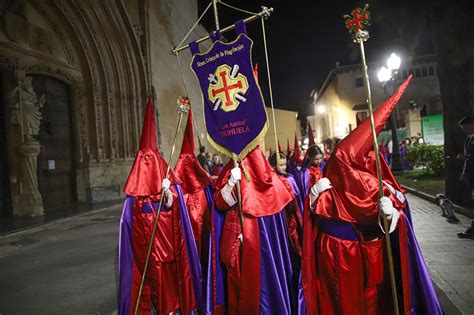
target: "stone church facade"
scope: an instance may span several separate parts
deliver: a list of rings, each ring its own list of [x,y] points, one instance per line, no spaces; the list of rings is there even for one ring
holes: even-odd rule
[[[193,0],[115,0],[107,1],[85,0],[9,0],[0,3],[0,217],[15,216],[33,216],[74,204],[93,203],[119,199],[138,146],[147,95],[153,95],[157,117],[160,148],[166,157],[170,151],[177,122],[176,99],[185,93],[176,58],[169,53],[197,19],[197,2]],[[200,95],[196,81],[189,70],[190,54],[186,51],[181,57],[185,79],[195,112],[198,134],[204,144],[209,147],[204,138]],[[205,35],[205,30],[200,26],[192,37]],[[178,153],[181,140],[178,136]]]

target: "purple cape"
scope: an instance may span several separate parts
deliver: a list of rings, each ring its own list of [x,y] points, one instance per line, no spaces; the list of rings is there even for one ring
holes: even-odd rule
[[[119,281],[118,304],[118,314],[122,315],[126,315],[130,314],[130,309],[135,306],[130,305],[130,299],[132,291],[132,284],[134,257],[132,242],[133,208],[134,210],[135,197],[131,196],[127,196],[124,203],[124,206],[120,222],[119,249]],[[181,185],[173,185],[177,191],[179,206],[179,211],[186,250],[191,273],[196,303],[199,309],[204,309],[204,300],[201,267],[195,240],[190,222],[189,215],[183,196]],[[142,211],[150,211],[148,204],[144,204]],[[158,203],[153,203],[154,211],[157,212]]]
[[[407,202],[407,206],[405,213],[408,237],[408,253],[410,268],[411,296],[412,314],[416,315],[429,314],[431,315],[444,314],[436,295],[430,275],[412,227],[410,210]],[[392,243],[392,247],[395,249],[393,254],[398,255],[399,251],[398,244],[399,244],[398,233],[391,233]]]

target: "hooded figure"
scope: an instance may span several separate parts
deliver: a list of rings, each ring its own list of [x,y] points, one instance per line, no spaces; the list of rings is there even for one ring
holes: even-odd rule
[[[213,180],[209,174],[202,168],[194,154],[195,149],[194,140],[193,116],[191,108],[188,113],[188,118],[179,158],[175,167],[175,172],[182,181],[182,188],[187,208],[188,209],[196,243],[200,258],[203,274],[205,296],[205,314],[213,314],[213,307],[214,293],[212,279],[213,271],[212,256],[211,222],[213,207]]]
[[[212,185],[213,181],[211,177],[200,165],[194,153],[195,149],[194,142],[193,115],[191,109],[189,109],[187,123],[183,139],[180,155],[173,172],[181,179],[184,197],[189,214],[199,255],[203,258],[203,250],[208,244],[210,232],[210,211],[212,204]]]
[[[393,314],[393,304],[387,262],[384,256],[385,249],[384,234],[379,219],[381,215],[386,215],[389,220],[395,269],[397,277],[399,307],[401,314],[443,314],[441,309],[411,227],[410,221],[407,217],[407,205],[396,181],[386,165],[382,163],[382,174],[385,182],[383,187],[384,197],[378,200],[379,185],[375,165],[374,153],[369,154],[373,146],[370,125],[370,120],[365,120],[336,147],[324,170],[324,177],[312,185],[311,192],[305,202],[305,218],[302,267],[303,273],[303,285],[309,314]],[[374,112],[374,121],[377,134],[381,131],[395,106],[410,82],[410,76],[399,89]]]
[[[323,170],[325,164],[323,151],[320,148],[316,143],[311,125],[308,120],[308,130],[309,140],[308,149],[306,153],[304,161],[301,169],[296,177],[296,179],[303,197],[306,198],[310,191],[311,186],[321,178]]]
[[[294,271],[293,286],[298,288],[298,301],[299,301],[297,314],[302,315],[306,314],[306,307],[304,301],[304,294],[302,286],[301,269],[301,258],[302,252],[301,247],[302,243],[303,223],[303,213],[304,197],[300,194],[298,186],[292,175],[286,172],[287,164],[287,160],[284,153],[280,153],[280,159],[277,164],[277,157],[275,152],[269,159],[269,163],[277,173],[281,180],[291,187],[292,190],[295,197],[294,200],[285,207],[285,212],[289,235],[297,255],[292,256]]]
[[[232,161],[225,167],[216,183],[215,206],[226,216],[219,242],[219,258],[226,268],[227,314],[295,314],[299,308],[298,292],[294,279],[299,275],[293,264],[292,257],[297,254],[290,238],[284,210],[295,198],[291,188],[287,181],[283,181],[272,168],[266,159],[261,149],[257,145],[240,163],[240,167],[234,167]],[[239,182],[242,194],[243,229],[241,224],[235,187]],[[248,176],[248,180],[241,176],[241,167]],[[223,306],[217,314],[222,314]]]
[[[161,195],[165,194],[160,213],[139,306],[139,314],[151,314],[154,308],[157,314],[166,314],[180,310],[182,314],[190,314],[198,307],[202,307],[202,289],[201,268],[188,212],[184,200],[180,179],[171,171],[165,179],[168,166],[158,150],[156,138],[156,126],[151,99],[149,98],[139,149],[124,190],[127,196],[125,200],[120,225],[119,254],[119,284],[118,311],[119,315],[134,314],[135,307],[148,249]]]
[[[294,177],[296,181],[299,175],[303,164],[304,158],[304,156],[300,149],[298,141],[296,134],[295,133],[294,144],[294,149],[292,155],[289,157],[288,162],[288,173],[289,173],[294,176]],[[298,182],[297,183],[300,190],[301,190],[301,188]]]

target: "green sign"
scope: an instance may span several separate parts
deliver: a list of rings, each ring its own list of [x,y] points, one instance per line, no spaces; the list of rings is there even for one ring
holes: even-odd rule
[[[443,115],[433,115],[431,116],[426,116],[422,117],[422,124],[423,136],[425,143],[436,145],[443,145],[444,143],[443,117]]]

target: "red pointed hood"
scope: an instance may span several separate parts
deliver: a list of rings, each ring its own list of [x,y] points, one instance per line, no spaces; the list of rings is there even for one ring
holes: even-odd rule
[[[242,195],[242,212],[258,217],[272,215],[279,212],[290,202],[294,199],[294,194],[290,186],[285,183],[276,172],[269,163],[260,147],[259,145],[244,158],[240,164],[243,170],[242,163],[250,177],[250,181],[247,181],[242,171],[242,179],[240,183]],[[227,184],[232,169],[235,165],[231,159],[224,168],[216,181],[215,186],[216,191],[218,191]]]
[[[313,131],[312,127],[310,122],[308,120],[308,130],[309,142],[308,147],[310,147],[316,145],[316,144]]]
[[[161,190],[161,186],[162,182],[165,177],[168,165],[158,150],[158,146],[156,138],[156,124],[151,97],[149,97],[144,122],[139,149],[124,189],[124,193],[131,196],[151,196],[159,194]],[[175,184],[179,183],[179,179],[170,170],[169,178],[171,183]]]
[[[406,192],[399,183],[396,179],[391,170],[389,166],[381,153],[379,153],[380,165],[381,165],[382,177],[383,181],[389,184],[397,190],[404,193]],[[371,150],[366,157],[365,162],[366,167],[372,174],[376,174],[376,164],[374,150]]]
[[[278,139],[278,147],[279,153],[284,154],[284,152]]]
[[[288,156],[291,152],[290,142],[288,138],[287,139],[287,154]]]
[[[193,118],[191,109],[190,108],[188,115],[187,123],[183,139],[180,155],[174,170],[177,176],[181,179],[183,191],[186,194],[191,194],[201,190],[210,185],[213,181],[209,174],[201,167],[194,153],[195,149],[194,142]]]
[[[290,160],[294,161],[298,166],[301,166],[303,162],[304,158],[304,156],[302,152],[300,150],[298,140],[296,135],[295,133],[294,146],[294,150]]]
[[[367,168],[367,157],[373,146],[370,119],[366,119],[344,139],[336,147],[324,170],[324,176],[329,178],[333,187],[330,194],[324,194],[318,199],[317,212],[323,216],[335,219],[364,224],[375,224],[377,220],[378,180],[375,171]],[[398,90],[383,103],[379,107],[374,113],[375,132],[379,134],[411,80],[411,75],[398,89]],[[386,195],[390,195],[389,190],[384,188]]]

